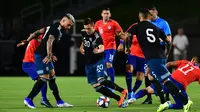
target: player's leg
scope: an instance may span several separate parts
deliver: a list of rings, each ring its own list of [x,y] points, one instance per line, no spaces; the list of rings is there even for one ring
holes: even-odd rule
[[[56,77],[54,67],[52,62],[51,62],[48,64],[50,71],[49,86],[53,94],[55,99],[56,99],[57,103],[57,107],[72,107],[74,106],[70,104],[63,101],[60,96],[59,93],[58,87],[56,83]]]
[[[29,108],[34,109],[36,108],[33,102],[34,97],[39,93],[43,86],[47,83],[48,79],[48,73],[47,75],[45,74],[43,75],[42,75],[39,77],[38,78],[33,87],[31,91],[28,96],[24,99],[24,104],[28,106]]]
[[[106,64],[107,71],[111,81],[114,82],[115,80],[115,71],[113,66],[113,62],[116,51],[117,50],[111,49],[107,50],[104,51],[105,56]]]
[[[152,76],[157,79],[158,81],[153,81],[156,82],[154,85],[158,93],[159,92],[163,90],[161,89],[159,89],[158,84],[159,86],[159,81],[163,83],[164,86],[168,89],[171,94],[175,96],[179,99],[182,100],[183,104],[189,107],[188,108],[192,107],[191,106],[191,102],[188,101],[188,97],[183,96],[180,92],[181,90],[174,84],[169,80],[170,75],[171,75],[165,66],[165,59],[153,59],[148,61],[148,64],[150,68],[150,72]],[[164,101],[166,100],[160,97],[161,99],[161,104],[158,109],[157,111],[159,112],[164,110],[165,109],[166,109],[168,104],[163,102]],[[159,90],[157,90],[158,88]],[[187,108],[186,111],[187,112]],[[159,93],[158,94],[159,96]]]
[[[103,59],[101,60],[98,62],[97,62],[95,66],[96,66],[95,70],[96,70],[98,85],[99,84],[102,86],[110,88],[113,90],[115,90],[121,93],[123,95],[119,98],[121,99],[116,101],[118,101],[118,106],[121,106],[124,101],[124,100],[127,96],[127,91],[128,90],[124,89],[115,83],[109,80],[107,80],[103,77],[105,77],[106,68],[105,64],[105,60]]]
[[[34,98],[39,92],[46,83],[47,83],[48,79],[48,75],[45,71],[46,67],[45,69],[45,65],[42,61],[42,59],[45,57],[38,55],[36,56],[35,57],[35,62],[36,66],[37,74],[40,75],[34,85],[30,93],[29,94],[24,100],[25,105],[26,105],[30,108],[35,109],[35,106],[32,101]]]
[[[126,83],[128,91],[128,99],[132,99],[130,98],[134,97],[132,91],[132,76],[134,69],[133,64],[134,66],[135,61],[135,57],[134,59],[131,55],[127,55],[128,58],[126,66],[126,74],[125,79],[126,77]]]
[[[25,62],[22,64],[22,68],[24,72],[25,72],[30,76],[32,80],[37,80],[39,76],[36,71],[36,67],[35,63],[31,62]],[[45,104],[48,104],[46,102],[48,101],[47,96],[47,84],[46,84],[42,87],[41,91],[42,99],[41,100],[41,104],[47,106],[45,107],[51,108],[51,106]],[[37,95],[36,93],[34,97]]]
[[[145,69],[146,62],[144,58],[136,57],[136,67],[135,67],[137,72],[136,75],[136,80],[135,84],[133,88],[133,89],[134,94],[137,90],[142,84],[142,82],[144,77]]]
[[[148,66],[146,66],[145,77],[145,87],[147,87],[151,85],[151,81],[149,79],[150,74],[149,73],[150,70]],[[152,99],[151,94],[147,94],[147,97],[144,102],[141,103],[143,104],[152,104]]]

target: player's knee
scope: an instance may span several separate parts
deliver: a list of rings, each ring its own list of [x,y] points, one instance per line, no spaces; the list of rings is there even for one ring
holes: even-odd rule
[[[133,66],[131,65],[126,65],[126,72],[132,73],[133,71]]]
[[[52,78],[55,74],[55,70],[53,68],[52,70],[50,70],[49,74]]]
[[[137,80],[138,80],[142,81],[144,77],[144,73],[142,72],[137,72]]]
[[[101,85],[106,79],[102,77],[101,77],[97,79],[99,85]]]
[[[100,92],[99,91],[102,87],[103,86],[96,84],[91,85],[93,86],[96,92]]]
[[[149,85],[145,90],[146,90],[148,94],[154,94],[154,92],[153,87],[152,89]]]
[[[108,62],[106,64],[107,69],[108,68],[112,68],[113,67],[112,63]]]
[[[45,75],[41,75],[39,76],[40,78],[49,79],[49,75],[47,74],[43,74]]]
[[[151,81],[155,80],[154,79],[149,73],[148,75],[148,79]]]
[[[50,76],[49,78],[50,82],[51,80],[55,80],[56,79],[56,75],[52,75],[54,76]]]
[[[43,77],[39,77],[38,80],[42,80],[44,82],[48,82],[49,79]]]

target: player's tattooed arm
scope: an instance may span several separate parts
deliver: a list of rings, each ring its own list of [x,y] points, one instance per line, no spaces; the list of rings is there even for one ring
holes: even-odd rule
[[[36,31],[35,32],[30,34],[29,38],[27,40],[28,42],[35,38],[36,38],[40,35],[44,33],[45,29],[46,28],[41,28],[43,29],[40,29]]]
[[[83,43],[84,45],[83,40],[80,47],[80,51],[82,55],[83,54],[84,56],[85,52],[84,47]]]
[[[169,62],[165,65],[167,68],[176,67],[177,65],[177,61],[172,61],[170,62]]]
[[[22,46],[26,44],[33,39],[37,38],[38,36],[44,33],[45,29],[46,28],[41,28],[43,29],[38,30],[33,33],[32,32],[26,40],[22,40],[21,42],[17,44],[17,48],[18,47]]]
[[[43,63],[44,63],[48,64],[52,59],[53,53],[52,55],[53,42],[55,39],[56,38],[52,35],[49,35],[49,37],[47,41],[47,56],[43,59]]]
[[[53,41],[55,40],[55,37],[52,35],[49,35],[49,37],[47,43],[47,55],[50,59],[52,56]]]

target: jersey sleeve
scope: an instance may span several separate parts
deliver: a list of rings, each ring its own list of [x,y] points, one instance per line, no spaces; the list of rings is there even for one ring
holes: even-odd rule
[[[118,22],[114,21],[115,32],[122,31],[123,31],[121,27]]]
[[[82,40],[84,40],[84,38],[86,35],[85,29],[83,29],[81,30]]]
[[[164,21],[163,24],[163,30],[166,36],[171,35],[171,31],[169,25],[167,21]]]
[[[98,29],[99,22],[97,21],[94,26],[95,31],[99,32]]]
[[[137,25],[134,25],[134,24],[130,26],[126,32],[128,32],[128,33],[132,35],[130,36],[135,35],[136,35],[136,33]]]
[[[165,40],[167,37],[165,33],[160,29],[158,27],[159,33],[159,37],[163,40]]]
[[[58,38],[59,34],[59,32],[57,28],[58,28],[57,25],[53,24],[52,26],[51,24],[49,31],[49,35],[52,35],[56,38]]]
[[[101,35],[98,33],[95,34],[99,36],[98,37],[96,41],[96,44],[99,45],[103,45],[103,41]]]

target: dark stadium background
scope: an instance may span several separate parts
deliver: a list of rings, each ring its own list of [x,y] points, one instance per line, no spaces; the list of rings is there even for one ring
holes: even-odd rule
[[[112,18],[118,21],[124,30],[125,30],[133,23],[138,21],[137,13],[139,9],[143,7],[147,7],[153,4],[156,6],[159,12],[159,16],[165,19],[169,22],[173,35],[176,35],[177,28],[182,27],[185,29],[185,33],[188,37],[190,43],[188,51],[188,59],[195,55],[200,55],[199,45],[200,39],[200,33],[199,29],[200,21],[199,23],[200,17],[199,5],[197,0],[174,0],[172,1],[151,0],[98,0],[1,0],[0,7],[0,62],[0,76],[27,76],[21,69],[21,65],[24,53],[26,46],[18,48],[15,47],[17,42],[20,42],[20,40],[26,39],[30,33],[40,28],[53,22],[53,20],[57,20],[63,14],[68,12],[73,13],[76,19],[83,19],[89,17],[95,20],[101,19],[100,15],[102,7],[110,7],[112,14]],[[75,76],[80,75],[84,75],[84,58],[77,52],[77,70],[72,74],[70,74],[69,69],[69,50],[70,46],[76,44],[79,48],[81,38],[77,36],[72,37],[76,41],[72,41],[71,36],[72,30],[64,35],[63,41],[59,44],[57,54],[59,61],[55,63],[56,75],[61,76],[71,75]],[[125,69],[126,56],[122,53],[118,53],[115,57],[115,65],[116,74],[123,74]],[[77,33],[82,28],[81,24],[77,24]],[[173,59],[173,55],[170,55],[169,60]],[[120,40],[116,40],[117,42]],[[53,5],[51,4],[56,3]]]

